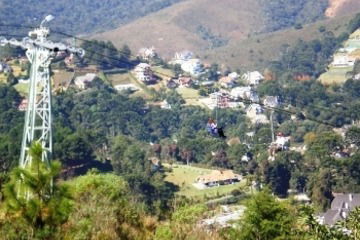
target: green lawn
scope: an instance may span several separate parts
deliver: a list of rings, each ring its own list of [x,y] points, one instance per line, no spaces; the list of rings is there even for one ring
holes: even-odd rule
[[[169,69],[166,69],[160,66],[155,66],[153,67],[152,68],[152,69],[155,75],[163,79],[164,79],[164,78],[175,77],[175,75],[173,71]]]
[[[200,96],[197,89],[196,91],[195,89],[182,87],[183,88],[177,88],[176,90],[185,100],[190,99],[198,99]]]
[[[131,79],[131,77],[129,73],[118,73],[116,74],[106,74],[107,78],[111,81],[114,86],[121,84],[128,84],[132,82]]]
[[[26,96],[27,96],[28,92],[29,84],[27,83],[19,83],[14,86],[16,90],[21,94],[19,95]]]
[[[167,173],[165,180],[174,184],[180,187],[180,191],[177,193],[180,195],[186,196],[190,198],[203,200],[205,197],[210,198],[215,198],[229,194],[232,190],[241,188],[245,183],[243,180],[242,182],[230,185],[227,185],[200,190],[196,188],[192,185],[195,181],[198,176],[210,173],[213,170],[202,168],[183,165],[173,165],[172,172]],[[170,165],[164,165],[168,167]]]
[[[325,85],[342,84],[347,80],[346,75],[346,73],[353,70],[353,67],[331,67],[327,72],[323,74],[319,77],[319,81]]]

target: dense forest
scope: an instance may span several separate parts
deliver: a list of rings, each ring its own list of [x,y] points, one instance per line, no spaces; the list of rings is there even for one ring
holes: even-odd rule
[[[264,13],[267,20],[267,27],[266,31],[274,31],[282,29],[300,24],[310,23],[320,19],[324,17],[324,13],[329,4],[329,0],[275,0],[269,1],[265,0],[261,0],[264,7]]]
[[[54,1],[48,0],[42,1],[38,0],[34,1],[10,1],[2,0],[0,3],[0,24],[7,24],[38,25],[46,15],[51,14],[55,16],[54,25],[58,31],[64,31],[68,33],[86,33],[106,30],[128,22],[171,5],[180,0],[130,0],[90,1],[85,0],[67,1]],[[5,28],[1,28],[4,32]],[[10,32],[7,28],[6,32]]]
[[[73,34],[86,33],[92,33],[100,31],[108,30],[137,19],[181,1],[182,0],[147,0],[119,1],[113,0],[101,2],[81,0],[71,1],[58,1],[54,2],[49,0],[43,1],[25,1],[16,0],[11,2],[3,0],[0,3],[0,24],[6,24],[37,25],[46,15],[51,14],[56,17],[53,23],[56,30]],[[303,0],[299,1],[295,0],[278,0],[272,1],[260,0],[263,7],[258,14],[263,14],[265,17],[266,27],[265,31],[270,32],[301,24],[310,23],[322,18],[328,5],[328,0]],[[223,45],[226,40],[218,36],[214,36],[208,29],[198,29],[199,34],[204,38],[211,40],[213,46],[218,46]],[[2,26],[1,30],[6,33],[10,33],[14,34],[14,30]]]

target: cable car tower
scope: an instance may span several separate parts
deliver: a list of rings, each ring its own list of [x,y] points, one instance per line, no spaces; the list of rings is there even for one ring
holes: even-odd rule
[[[49,14],[41,23],[39,27],[29,32],[29,37],[26,37],[19,41],[13,38],[9,40],[0,36],[0,45],[8,44],[21,47],[26,50],[26,55],[31,64],[28,98],[28,104],[25,118],[25,122],[19,164],[20,168],[24,168],[31,165],[32,159],[28,152],[31,144],[34,141],[40,142],[43,148],[42,157],[42,162],[49,166],[53,149],[52,142],[52,126],[51,103],[51,89],[50,72],[49,67],[52,60],[58,51],[64,51],[76,54],[83,58],[85,53],[83,49],[69,46],[62,43],[56,43],[47,39],[50,32],[49,28],[45,27],[44,24],[51,21],[54,17]]]

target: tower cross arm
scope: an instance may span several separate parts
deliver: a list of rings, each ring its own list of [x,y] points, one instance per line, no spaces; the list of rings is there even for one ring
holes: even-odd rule
[[[66,51],[77,55],[82,58],[85,54],[85,50],[81,48],[77,48],[63,43],[56,43],[46,39],[45,40],[41,39],[32,39],[28,37],[23,38],[22,41],[13,38],[9,39],[4,38],[6,37],[0,36],[0,45],[3,46],[7,44],[13,45],[14,46],[21,47],[24,49],[30,49],[36,47],[45,49],[56,52],[59,51]]]

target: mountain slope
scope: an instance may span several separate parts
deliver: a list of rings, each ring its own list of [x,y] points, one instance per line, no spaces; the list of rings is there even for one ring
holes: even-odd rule
[[[51,14],[56,17],[51,25],[56,29],[70,33],[86,33],[109,29],[116,27],[122,24],[127,23],[152,12],[154,12],[178,2],[182,0],[96,0],[63,0],[59,1],[49,0],[0,0],[0,24],[13,24],[38,25],[44,16]],[[10,30],[1,28],[1,30]]]
[[[277,60],[288,47],[295,44],[299,40],[309,41],[321,38],[322,33],[318,30],[324,27],[328,31],[332,32],[337,36],[346,31],[349,22],[356,14],[351,14],[353,15],[340,16],[310,24],[304,25],[302,29],[291,28],[274,32],[255,35],[243,40],[233,41],[226,46],[209,51],[202,52],[199,56],[209,62],[216,62],[221,63],[234,69],[241,67],[243,69],[250,70],[267,66],[266,65],[266,61],[270,61]]]
[[[189,0],[178,3],[172,6],[114,30],[100,34],[95,36],[96,38],[109,40],[119,46],[125,43],[129,44],[131,48],[136,49],[145,46],[150,46],[154,45],[162,55],[169,56],[176,51],[187,49],[197,52],[203,50],[224,45],[231,39],[243,39],[250,33],[263,31],[264,24],[262,14],[254,14],[254,9],[262,10],[257,1],[251,0],[224,0],[220,1],[206,0]]]
[[[286,47],[293,44],[300,39],[307,40],[317,39],[321,34],[318,29],[323,25],[328,30],[338,34],[342,33],[349,21],[353,17],[355,12],[360,11],[360,1],[356,0],[314,0],[287,1],[281,0],[266,1],[262,0],[224,0],[220,1],[206,0],[186,0],[167,8],[110,31],[93,36],[98,39],[109,40],[119,47],[124,44],[128,44],[135,51],[140,48],[154,46],[159,54],[166,58],[172,57],[174,52],[186,49],[194,52],[208,62],[214,62],[223,63],[233,68],[241,67],[246,68],[252,68],[261,66],[268,60],[273,60],[279,57]],[[325,17],[329,12],[333,12],[331,17]],[[298,29],[293,28],[296,24]]]

